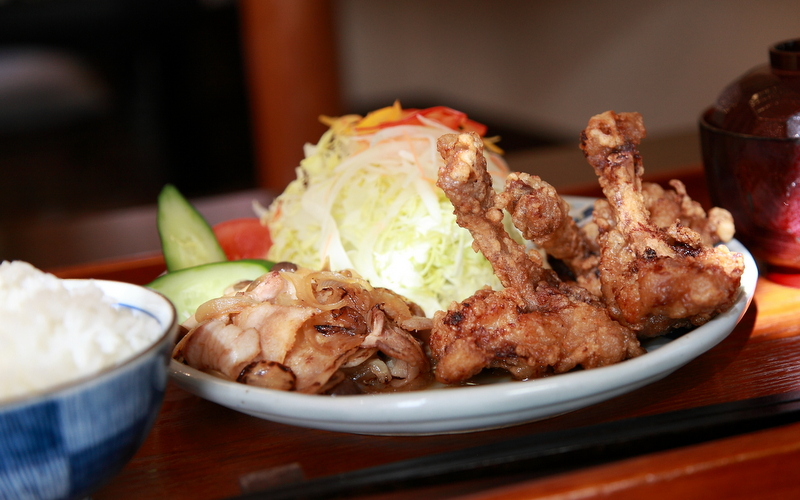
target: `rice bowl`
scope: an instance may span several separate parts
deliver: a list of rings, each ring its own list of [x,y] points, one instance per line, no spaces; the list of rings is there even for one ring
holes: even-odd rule
[[[126,310],[122,320],[111,322],[119,328],[130,326],[128,315],[145,317],[151,331],[136,333],[150,339],[138,348],[117,338],[127,336],[122,331],[106,332],[110,339],[88,349],[89,342],[73,340],[74,346],[69,346],[70,356],[75,352],[91,357],[102,351],[103,363],[86,363],[96,370],[82,376],[70,368],[69,381],[55,382],[51,379],[40,388],[0,401],[0,498],[41,499],[85,498],[124,467],[146,438],[160,410],[167,382],[167,362],[177,334],[176,312],[172,304],[162,295],[140,286],[120,282],[100,280],[57,280],[57,289],[78,290],[107,304],[88,307],[71,304],[72,309],[82,309],[87,330],[99,330],[88,317],[88,310],[110,315],[106,308]],[[42,359],[37,358],[26,362],[39,368]],[[72,328],[73,337],[80,337],[76,331],[80,322]],[[115,344],[118,348],[119,356],[110,351]],[[64,317],[76,314],[62,310]],[[2,309],[3,321],[9,311]]]
[[[155,318],[146,314],[139,314],[128,308],[119,306],[92,281],[67,283],[24,262],[18,261],[0,263],[0,374],[0,402],[46,390],[95,373],[125,361],[151,344],[160,332]]]

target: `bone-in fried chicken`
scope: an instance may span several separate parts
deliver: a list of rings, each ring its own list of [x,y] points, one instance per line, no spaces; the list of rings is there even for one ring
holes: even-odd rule
[[[610,111],[591,118],[581,137],[581,148],[597,174],[606,199],[597,203],[594,218],[600,230],[598,240],[601,250],[599,269],[603,297],[612,316],[644,337],[661,334],[673,328],[701,325],[731,306],[735,300],[744,266],[742,255],[730,252],[725,246],[711,247],[709,243],[726,236],[725,220],[716,218],[701,225],[696,206],[685,195],[682,184],[672,184],[677,190],[679,213],[668,215],[665,223],[665,209],[675,202],[656,203],[652,186],[644,190],[641,180],[643,165],[637,146],[646,133],[639,113],[616,114]],[[647,208],[648,197],[654,216]],[[691,229],[693,225],[704,233]]]
[[[463,382],[486,368],[504,368],[519,380],[568,371],[578,366],[592,368],[618,362],[643,352],[633,331],[613,320],[597,298],[582,288],[561,282],[551,270],[544,268],[537,252],[529,253],[505,232],[502,206],[510,204],[509,198],[496,196],[486,169],[481,140],[476,134],[450,134],[439,139],[438,148],[446,163],[439,171],[438,184],[453,203],[458,224],[470,230],[474,239],[473,246],[487,257],[504,287],[501,291],[482,289],[469,298],[435,314],[429,345],[436,364],[436,379],[447,384]]]
[[[537,176],[516,172],[508,175],[504,191],[497,196],[497,204],[510,213],[513,223],[525,239],[532,242],[545,251],[548,255],[561,260],[568,268],[577,283],[597,296],[601,295],[597,266],[599,262],[599,248],[596,243],[584,229],[578,227],[569,212],[569,204],[556,192],[555,188]]]
[[[669,182],[673,189],[666,189],[655,183],[642,182],[642,192],[651,223],[662,229],[666,229],[678,221],[682,225],[697,231],[705,245],[712,246],[718,243],[730,241],[734,234],[734,224],[732,216],[729,211],[719,207],[711,208],[707,214],[700,204],[689,197],[684,184],[680,180],[674,179]]]

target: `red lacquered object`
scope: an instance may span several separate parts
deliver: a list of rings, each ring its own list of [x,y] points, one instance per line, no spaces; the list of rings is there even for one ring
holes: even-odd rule
[[[728,209],[736,222],[736,236],[758,258],[767,264],[770,272],[778,272],[782,275],[800,275],[800,39],[778,43],[770,48],[770,63],[753,69],[725,88],[714,105],[704,112],[700,120],[701,139],[704,166],[712,204]],[[783,282],[800,283],[800,276]]]

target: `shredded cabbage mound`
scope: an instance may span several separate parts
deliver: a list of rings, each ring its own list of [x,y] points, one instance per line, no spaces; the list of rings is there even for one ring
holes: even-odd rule
[[[461,113],[441,107],[427,110],[403,110],[396,104],[365,116],[351,115],[325,121],[332,126],[315,145],[305,145],[305,158],[297,169],[297,177],[262,215],[262,221],[269,229],[273,243],[267,258],[274,261],[289,261],[304,267],[334,270],[353,269],[375,286],[388,288],[417,303],[429,317],[454,301],[460,301],[487,285],[497,289],[501,286],[487,260],[472,248],[472,237],[467,230],[457,226],[451,202],[435,184],[439,167],[444,163],[436,149],[437,139],[444,134],[483,127],[470,121]],[[503,185],[508,169],[490,139],[486,139],[488,166],[498,188]]]

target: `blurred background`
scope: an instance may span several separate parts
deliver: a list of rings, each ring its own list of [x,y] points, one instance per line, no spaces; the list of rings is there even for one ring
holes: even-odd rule
[[[305,142],[316,142],[324,128],[315,121],[318,114],[364,113],[399,100],[404,107],[451,106],[488,125],[490,135],[500,135],[512,169],[533,171],[558,186],[592,181],[594,175],[582,165],[577,138],[590,116],[608,109],[642,112],[649,135],[645,144],[661,145],[645,157],[645,166],[699,163],[696,120],[724,86],[753,66],[766,63],[770,44],[799,36],[800,2],[762,0],[561,2],[500,0],[0,0],[0,259],[20,258],[46,268],[158,249],[152,206],[163,183],[172,182],[214,219],[249,213],[253,198],[266,201],[292,177]]]

